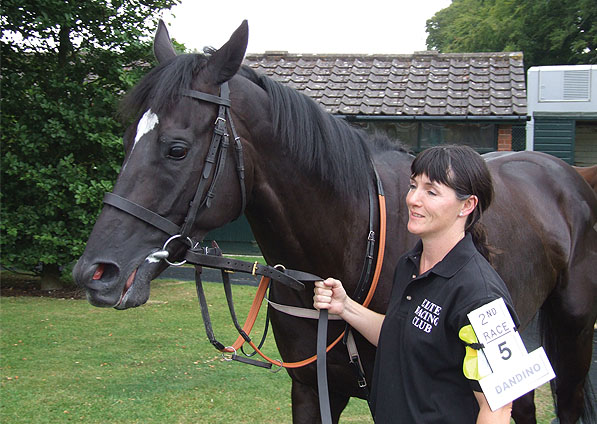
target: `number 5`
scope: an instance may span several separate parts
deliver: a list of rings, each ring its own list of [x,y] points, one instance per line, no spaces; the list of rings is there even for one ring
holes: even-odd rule
[[[502,355],[502,359],[504,360],[508,360],[512,355],[512,351],[507,347],[505,347],[506,343],[507,342],[503,342],[498,345],[499,351]]]

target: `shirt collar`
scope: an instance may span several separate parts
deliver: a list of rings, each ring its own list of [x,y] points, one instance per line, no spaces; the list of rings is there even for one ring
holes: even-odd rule
[[[467,232],[464,238],[458,242],[446,256],[429,271],[445,278],[452,278],[477,252],[476,248],[473,243],[471,234]],[[418,268],[423,246],[420,239],[415,246],[407,255],[408,259]]]

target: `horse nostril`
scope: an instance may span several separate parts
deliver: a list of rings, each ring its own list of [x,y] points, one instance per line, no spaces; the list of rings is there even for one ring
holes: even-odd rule
[[[97,266],[92,278],[92,280],[100,280],[109,281],[118,276],[118,267],[112,264],[104,263],[99,263]]]
[[[104,264],[99,264],[96,269],[92,278],[93,280],[97,280],[101,279],[104,271]]]

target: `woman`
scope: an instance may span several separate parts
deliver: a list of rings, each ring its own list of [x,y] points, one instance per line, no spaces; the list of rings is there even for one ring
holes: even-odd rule
[[[392,292],[386,316],[369,310],[348,297],[340,281],[331,278],[315,284],[314,307],[338,315],[377,347],[370,404],[375,421],[381,423],[510,423],[511,403],[495,411],[491,411],[477,381],[479,377],[468,365],[464,368],[466,352],[474,352],[470,347],[476,344],[466,313],[502,296],[514,319],[518,323],[507,288],[489,263],[489,249],[485,242],[485,233],[478,220],[491,202],[493,195],[491,176],[483,159],[471,148],[464,146],[437,146],[423,152],[412,162],[410,184],[406,199],[409,214],[408,231],[421,237],[415,248],[401,257],[396,268]]]

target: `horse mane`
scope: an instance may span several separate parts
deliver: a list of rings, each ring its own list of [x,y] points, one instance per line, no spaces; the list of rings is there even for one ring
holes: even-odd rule
[[[322,180],[326,186],[345,195],[359,195],[367,192],[369,183],[374,177],[371,161],[372,151],[405,151],[401,145],[380,134],[373,135],[352,126],[344,120],[328,113],[319,105],[309,97],[247,67],[242,65],[238,74],[264,89],[269,96],[272,103],[272,122],[276,136],[299,167],[306,172],[311,173]],[[206,50],[207,54],[182,54],[155,67],[123,98],[120,107],[121,116],[124,120],[139,116],[148,109],[159,115],[166,113],[180,99],[182,90],[191,88],[193,80],[209,58],[210,50]]]
[[[402,145],[381,134],[372,135],[361,129],[353,127],[345,120],[334,116],[327,112],[318,104],[307,96],[276,81],[265,75],[259,74],[247,66],[242,66],[239,74],[264,89],[269,96],[272,103],[272,117],[275,134],[287,148],[290,155],[301,168],[316,175],[333,189],[345,195],[367,192],[369,181],[373,181],[372,151],[399,151],[406,152]]]

